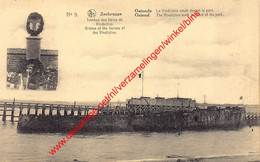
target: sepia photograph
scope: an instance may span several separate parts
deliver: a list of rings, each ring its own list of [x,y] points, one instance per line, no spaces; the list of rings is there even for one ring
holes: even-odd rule
[[[0,28],[0,92],[0,126],[2,134],[0,141],[0,161],[6,162],[27,161],[40,162],[44,161],[65,162],[75,161],[84,162],[222,162],[260,162],[260,117],[259,94],[260,88],[259,43],[259,10],[260,4],[258,0],[166,0],[162,1],[150,0],[131,0],[121,1],[117,0],[39,1],[12,0],[0,2],[0,17],[3,22]]]
[[[27,21],[26,27],[27,31],[30,36],[26,38],[26,49],[18,48],[11,48],[7,49],[7,88],[11,89],[28,90],[56,90],[58,81],[58,50],[42,50],[40,44],[41,46],[41,40],[42,38],[37,35],[42,32],[44,23],[41,15],[36,12],[29,14]]]

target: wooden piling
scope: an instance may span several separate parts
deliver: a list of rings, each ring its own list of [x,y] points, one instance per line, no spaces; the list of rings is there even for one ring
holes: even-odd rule
[[[38,104],[36,104],[35,107],[35,114],[37,117],[38,113]]]
[[[86,116],[86,112],[87,106],[85,106],[84,112],[84,116]]]
[[[79,106],[78,112],[78,116],[81,116],[81,106]]]
[[[60,105],[58,105],[57,112],[57,116],[61,116],[60,111]]]
[[[5,101],[4,106],[3,114],[2,121],[4,121],[5,123],[6,119],[6,106],[7,108],[6,103]]]
[[[89,113],[89,108],[87,108],[87,116]]]
[[[11,116],[11,122],[14,122],[14,115],[15,107],[15,103],[14,101],[12,105]]]
[[[67,112],[68,104],[64,109],[64,116],[67,116]]]
[[[28,107],[27,111],[27,115],[30,115],[30,112],[31,106],[29,102],[27,109]]]
[[[45,104],[43,104],[42,111],[42,115],[45,115],[45,108],[46,110]]]
[[[51,104],[50,107],[49,112],[49,116],[52,116],[53,112],[52,114],[53,108],[53,104]]]
[[[71,114],[69,115],[74,116],[74,112],[75,104],[71,109]]]
[[[19,118],[22,114],[23,106],[23,103],[21,103],[19,109],[20,107]]]

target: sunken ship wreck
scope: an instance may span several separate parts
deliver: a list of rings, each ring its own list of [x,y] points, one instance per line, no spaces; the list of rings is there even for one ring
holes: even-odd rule
[[[223,108],[214,106],[210,106],[206,108],[199,108],[196,103],[196,101],[189,98],[167,98],[157,97],[155,98],[145,97],[139,98],[131,98],[126,101],[126,106],[116,106],[114,107],[108,106],[104,108],[95,115],[94,118],[81,128],[80,133],[89,132],[120,132],[143,131],[156,132],[167,131],[174,132],[186,130],[226,129],[237,129],[246,125],[246,115],[245,108],[241,107],[227,107]],[[37,110],[42,109],[42,114],[28,115],[21,115],[18,122],[17,128],[19,132],[65,132],[70,131],[72,127],[77,125],[86,115],[90,110],[96,108],[94,107],[72,105],[74,106],[62,105],[37,105]],[[49,113],[45,115],[45,109],[49,107]]]

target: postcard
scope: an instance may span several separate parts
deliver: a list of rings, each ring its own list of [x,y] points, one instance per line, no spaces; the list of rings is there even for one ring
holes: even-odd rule
[[[259,100],[259,1],[233,0],[166,0],[162,1],[148,0],[131,0],[122,1],[116,0],[38,1],[13,0],[0,2],[1,33],[0,42],[0,116],[3,133],[0,142],[3,161],[193,161],[260,161],[259,134],[260,117]]]

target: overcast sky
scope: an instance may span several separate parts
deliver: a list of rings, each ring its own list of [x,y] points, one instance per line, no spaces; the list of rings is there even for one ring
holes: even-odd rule
[[[187,17],[163,18],[156,17],[156,9],[214,9],[215,14],[222,12],[223,17],[199,17],[187,28],[160,54],[158,59],[152,62],[145,68],[144,89],[144,95],[151,97],[177,97],[177,78],[180,77],[180,97],[187,97],[194,98],[199,102],[203,102],[203,95],[207,95],[207,103],[241,103],[239,97],[244,95],[244,102],[250,104],[259,104],[259,8],[258,1],[214,1],[181,1],[166,1],[162,2],[152,1],[126,1],[122,4],[115,1],[72,1],[56,2],[55,0],[50,2],[36,1],[24,2],[17,0],[1,2],[0,18],[2,22],[0,28],[1,35],[0,42],[0,88],[1,92],[0,99],[10,99],[14,97],[18,99],[64,101],[100,101],[114,86],[119,84],[141,62],[142,58],[147,57],[172,31],[178,27],[180,22]],[[6,55],[7,48],[26,48],[26,38],[28,34],[25,29],[27,17],[32,12],[37,12],[42,15],[45,23],[44,30],[40,35],[42,39],[42,49],[59,50],[59,77],[58,88],[56,92],[36,91],[24,91],[6,90]],[[85,26],[94,26],[93,22],[86,22],[88,9],[94,9],[98,12],[122,12],[124,21],[114,25],[127,28],[123,31],[119,31],[117,35],[94,35],[89,31],[84,30]],[[118,101],[124,101],[130,97],[141,97],[141,79],[136,78],[124,88],[113,100]],[[151,18],[135,18],[134,9],[148,9],[152,9]],[[80,15],[76,18],[66,18],[66,12],[76,12]],[[100,18],[98,14],[96,18]]]

